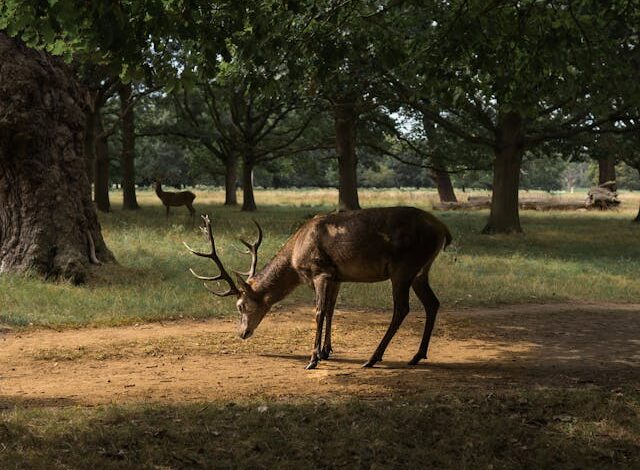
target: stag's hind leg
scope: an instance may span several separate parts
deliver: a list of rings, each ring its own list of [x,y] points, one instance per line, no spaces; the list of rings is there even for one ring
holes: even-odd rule
[[[315,291],[316,315],[316,333],[314,347],[309,364],[306,367],[306,369],[313,369],[317,367],[318,362],[322,357],[321,343],[323,326],[325,318],[332,316],[337,296],[339,284],[332,280],[329,276],[321,275],[314,279],[313,283]],[[329,321],[328,328],[331,326]],[[328,335],[330,339],[330,333]]]
[[[440,303],[429,283],[428,276],[429,265],[423,269],[423,270],[414,280],[412,284],[412,288],[424,306],[426,315],[425,326],[422,339],[418,351],[408,364],[415,365],[422,359],[426,359],[429,343],[435,323]]]
[[[404,275],[392,276],[392,282],[394,309],[392,319],[387,331],[380,343],[371,357],[362,367],[372,367],[378,362],[382,361],[384,353],[389,343],[395,334],[409,312],[409,291],[412,279],[416,272],[412,275]]]
[[[321,350],[320,355],[320,359],[328,359],[332,351],[331,335],[332,327],[332,320],[335,308],[335,305],[340,286],[340,283],[334,283],[332,287],[331,286],[332,291],[329,297],[332,301],[332,305],[328,306],[326,314],[325,325],[325,336],[324,343]]]
[[[194,218],[196,213],[196,212],[192,204],[193,203],[188,203],[186,206],[189,211],[191,217]]]

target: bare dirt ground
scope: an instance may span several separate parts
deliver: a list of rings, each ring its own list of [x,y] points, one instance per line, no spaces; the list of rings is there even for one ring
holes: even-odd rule
[[[338,309],[334,321],[333,357],[312,371],[305,371],[314,335],[313,313],[309,307],[286,307],[269,314],[250,340],[243,341],[236,336],[236,324],[228,320],[189,321],[110,328],[92,328],[60,331],[0,332],[0,405],[47,406],[89,405],[135,402],[181,402],[260,399],[312,399],[316,397],[346,397],[375,398],[393,396],[410,396],[423,391],[449,391],[473,388],[488,390],[518,388],[602,386],[614,388],[626,386],[640,387],[640,305],[594,304],[577,303],[512,306],[498,308],[442,310],[431,343],[429,360],[415,367],[405,365],[418,348],[424,322],[424,313],[412,312],[390,345],[383,362],[373,369],[360,368],[382,337],[390,320],[390,313]]]

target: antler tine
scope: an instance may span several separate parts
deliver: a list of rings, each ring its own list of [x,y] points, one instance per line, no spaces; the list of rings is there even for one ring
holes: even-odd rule
[[[222,279],[220,275],[214,276],[202,276],[195,273],[193,269],[189,268],[189,270],[192,274],[192,275],[198,279],[206,281],[217,281]]]
[[[250,269],[247,273],[240,273],[243,274],[248,274],[248,279],[253,278],[251,277],[255,276],[257,266],[258,258],[257,253],[258,249],[262,242],[263,238],[263,233],[262,229],[256,220],[252,219],[258,230],[258,238],[254,243],[250,243],[242,239],[239,239],[240,242],[247,247],[249,251],[245,254],[251,254],[252,257]]]
[[[240,293],[233,280],[224,267],[216,252],[215,241],[212,232],[211,221],[208,215],[202,215],[205,226],[200,228],[204,235],[208,238],[211,245],[211,252],[209,253],[200,252],[193,249],[183,242],[187,249],[197,256],[206,257],[214,261],[220,271],[219,275],[213,276],[201,276],[197,274],[190,268],[190,272],[197,278],[206,281],[224,281],[228,283],[229,289],[223,293],[216,292],[206,286],[209,291],[214,294],[221,297],[240,294]]]
[[[236,295],[232,288],[230,288],[226,291],[221,293],[217,292],[210,288],[208,286],[205,282],[203,284],[206,290],[215,295],[220,297],[224,297],[232,295]]]
[[[234,250],[241,254],[251,254],[251,252],[247,250],[242,250],[234,246],[232,246]]]

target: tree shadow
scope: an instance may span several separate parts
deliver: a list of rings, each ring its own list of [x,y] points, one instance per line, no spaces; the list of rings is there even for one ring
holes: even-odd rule
[[[389,468],[455,468],[459,466],[479,468],[631,468],[639,455],[637,426],[627,417],[632,407],[623,404],[613,405],[602,395],[581,394],[572,397],[560,392],[540,391],[526,396],[461,394],[455,396],[436,394],[370,401],[325,401],[311,400],[293,403],[273,402],[174,404],[135,406],[110,406],[93,409],[45,410],[17,413],[0,424],[0,461],[4,468],[307,468],[369,468],[373,466]],[[596,433],[588,432],[589,423],[605,414],[613,430],[602,429]]]

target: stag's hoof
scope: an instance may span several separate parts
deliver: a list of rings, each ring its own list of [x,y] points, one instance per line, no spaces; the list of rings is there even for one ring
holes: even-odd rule
[[[319,359],[324,360],[328,359],[329,358],[332,351],[332,349],[330,348],[328,349],[324,349],[320,352],[319,357]]]
[[[374,367],[374,365],[378,362],[380,361],[376,360],[372,360],[370,359],[361,367],[366,368],[370,368]]]
[[[408,362],[408,365],[415,365],[419,363],[421,359],[427,359],[427,357],[426,356],[416,355]]]
[[[318,364],[317,360],[316,362],[312,361],[305,367],[305,370],[311,370],[316,368]]]

